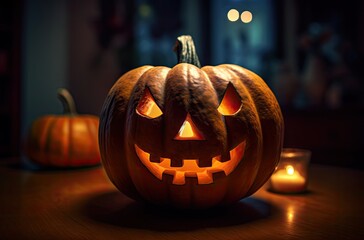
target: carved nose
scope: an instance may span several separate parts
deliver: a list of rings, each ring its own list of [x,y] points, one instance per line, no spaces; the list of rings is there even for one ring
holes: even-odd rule
[[[188,113],[184,122],[183,123],[174,139],[177,140],[205,140],[204,136],[203,135],[199,130],[192,120],[192,119],[189,113]]]

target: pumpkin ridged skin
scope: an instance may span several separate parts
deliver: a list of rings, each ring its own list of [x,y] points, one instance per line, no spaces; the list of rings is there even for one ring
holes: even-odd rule
[[[126,147],[127,139],[125,139],[125,129],[127,105],[132,91],[135,84],[143,73],[153,66],[143,66],[125,73],[114,85],[109,92],[104,103],[100,116],[99,135],[99,144],[102,163],[110,179],[117,188],[128,196],[135,199],[140,199],[139,195],[134,186],[128,172],[128,165],[126,159]]]
[[[40,117],[33,122],[28,133],[25,144],[25,152],[29,159],[40,165],[50,167],[75,167],[90,166],[99,164],[101,159],[98,144],[98,134],[99,118],[92,115],[77,114],[74,102],[72,97],[68,90],[62,88],[58,90],[58,96],[62,103],[64,108],[64,114],[60,115],[48,115]]]
[[[172,206],[182,208],[205,208],[233,203],[252,194],[266,182],[272,173],[279,159],[283,141],[283,118],[278,104],[273,94],[263,80],[257,75],[248,70],[236,65],[227,64],[216,66],[207,66],[200,68],[187,63],[180,63],[172,68],[145,66],[132,70],[121,77],[111,89],[105,101],[100,117],[99,142],[102,161],[109,178],[119,190],[132,198],[145,200],[155,204]],[[228,176],[220,172],[215,175],[213,184],[198,185],[196,178],[186,178],[185,185],[173,185],[170,175],[164,174],[162,181],[152,175],[139,159],[135,152],[134,145],[142,146],[143,150],[162,157],[190,159],[197,158],[210,158],[230,150],[243,140],[247,143],[244,156],[234,171]],[[229,83],[233,84],[242,101],[242,109],[234,116],[222,116],[217,109]],[[147,119],[139,116],[135,110],[146,86],[149,88],[156,102],[163,112],[163,116],[153,119]],[[188,112],[197,127],[207,138],[203,141],[177,141],[173,138],[183,122]]]
[[[27,154],[30,159],[39,164],[47,166],[62,167],[76,167],[100,164],[100,155],[98,147],[98,137],[97,132],[99,121],[97,117],[93,116],[80,116],[76,117],[60,116],[44,116],[34,122],[31,128],[27,144]]]
[[[26,154],[29,158],[36,163],[44,166],[59,167],[71,167],[92,166],[100,163],[100,155],[98,145],[98,130],[99,121],[97,117],[89,115],[77,116],[64,116],[49,115],[40,118],[34,121],[31,127],[27,140]]]

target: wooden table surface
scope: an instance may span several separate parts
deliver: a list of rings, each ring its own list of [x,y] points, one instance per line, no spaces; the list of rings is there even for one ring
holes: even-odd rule
[[[267,191],[265,186],[252,196],[243,200],[236,204],[227,208],[199,211],[182,211],[162,210],[142,205],[129,199],[115,189],[106,176],[102,167],[83,169],[58,171],[52,170],[28,170],[20,168],[6,161],[0,161],[0,239],[164,239],[364,239],[364,171],[317,165],[310,165],[310,175],[309,192],[304,194],[288,195],[277,194]]]

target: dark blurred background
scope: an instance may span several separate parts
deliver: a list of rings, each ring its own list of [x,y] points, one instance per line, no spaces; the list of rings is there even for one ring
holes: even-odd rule
[[[364,169],[361,151],[364,147],[364,59],[364,1],[350,0],[198,0],[175,0],[171,1],[151,0],[2,0],[0,6],[0,157],[17,157],[20,153],[21,143],[32,121],[44,114],[62,114],[62,106],[56,96],[57,87],[67,87],[74,96],[79,113],[98,114],[108,91],[120,75],[140,65],[163,65],[171,67],[176,64],[176,58],[172,50],[176,37],[183,34],[188,34],[193,36],[202,65],[216,65],[222,63],[234,63],[250,69],[262,76],[277,96],[285,118],[285,147],[307,148],[313,151],[311,162]],[[249,11],[253,19],[242,21],[239,16],[245,11]],[[228,20],[228,12],[234,8],[239,14],[237,21],[233,14]]]

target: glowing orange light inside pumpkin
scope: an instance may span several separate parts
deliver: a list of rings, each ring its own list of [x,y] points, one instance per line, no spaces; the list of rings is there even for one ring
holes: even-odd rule
[[[223,115],[233,115],[238,112],[241,108],[242,103],[241,98],[231,83],[227,86],[223,99],[220,104],[218,108],[218,111]]]
[[[187,116],[180,129],[178,133],[175,137],[174,139],[177,140],[203,140],[205,139],[202,134],[198,129],[192,120],[190,114],[187,114]]]
[[[156,103],[153,97],[148,88],[145,88],[143,95],[140,100],[136,109],[136,111],[138,114],[148,118],[155,118],[161,116],[163,113]]]
[[[135,144],[135,149],[138,156],[141,161],[156,178],[162,180],[163,174],[173,175],[173,184],[177,185],[181,185],[185,184],[185,177],[196,177],[198,181],[198,184],[209,184],[213,183],[213,173],[220,172],[224,172],[227,177],[235,168],[236,168],[243,156],[245,151],[246,141],[244,141],[237,145],[234,149],[230,150],[230,160],[225,162],[220,162],[221,155],[212,158],[212,165],[209,167],[198,167],[198,159],[184,159],[182,167],[171,167],[171,159],[162,157],[160,157],[160,163],[152,162],[150,160],[150,153],[143,150]]]

